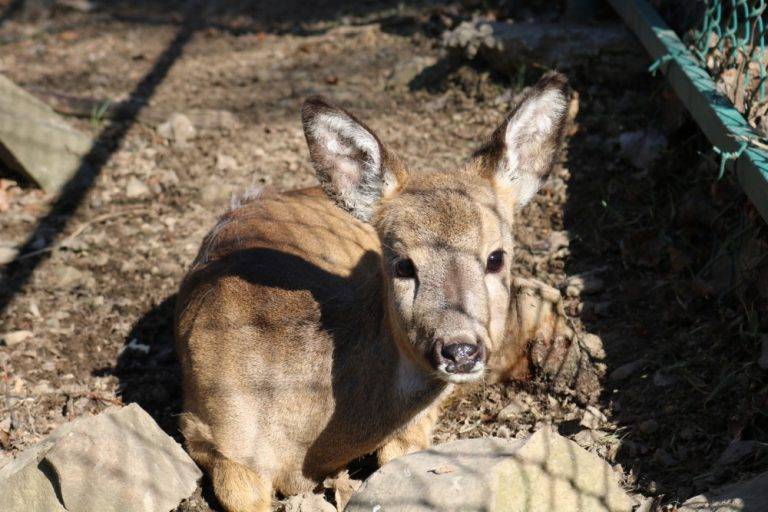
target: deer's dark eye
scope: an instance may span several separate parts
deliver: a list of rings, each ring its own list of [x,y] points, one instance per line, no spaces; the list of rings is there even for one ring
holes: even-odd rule
[[[500,250],[496,250],[489,255],[487,259],[486,268],[486,273],[496,273],[500,271],[503,266],[504,260],[504,251]]]
[[[412,260],[406,258],[398,260],[395,264],[395,273],[397,277],[402,278],[411,278],[415,277],[416,270]]]

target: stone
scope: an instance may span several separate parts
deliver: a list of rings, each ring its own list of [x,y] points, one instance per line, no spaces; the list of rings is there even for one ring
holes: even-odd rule
[[[761,354],[758,360],[758,366],[764,370],[768,370],[768,335],[761,336]]]
[[[578,297],[584,294],[593,294],[598,293],[604,289],[605,285],[604,281],[593,273],[585,273],[572,276],[567,279],[564,284],[567,297]]]
[[[659,370],[654,373],[653,378],[653,384],[658,387],[667,387],[672,385],[676,383],[677,379],[673,376],[667,374],[660,370]]]
[[[652,434],[658,431],[659,427],[658,421],[651,419],[640,422],[638,426],[639,431],[644,434]]]
[[[735,440],[730,443],[717,460],[716,464],[723,466],[737,463],[746,459],[762,453],[768,453],[768,443],[765,443],[753,440]]]
[[[583,448],[590,448],[600,441],[602,439],[606,438],[609,434],[603,430],[586,428],[580,431],[573,436],[573,441]]]
[[[622,365],[618,367],[609,374],[609,379],[612,381],[621,381],[626,379],[636,374],[642,370],[645,363],[643,360],[636,360]]]
[[[768,471],[751,479],[725,486],[687,500],[677,512],[762,512],[768,509]]]
[[[600,410],[593,406],[588,406],[586,409],[580,422],[580,425],[586,428],[595,430],[598,429],[607,422],[607,417]]]
[[[653,508],[657,501],[653,498],[640,495],[634,495],[634,497],[639,504],[638,505],[634,512],[651,512],[656,509]]]
[[[185,145],[191,139],[195,137],[197,133],[194,126],[188,117],[183,114],[177,112],[170,115],[169,119],[157,127],[158,134],[167,139],[179,145]]]
[[[603,360],[606,356],[602,340],[599,336],[589,333],[585,333],[579,337],[580,344],[591,357],[598,360]]]
[[[661,448],[659,448],[654,452],[652,460],[657,464],[664,467],[670,467],[676,465],[678,462],[674,457],[665,450]]]
[[[426,56],[417,56],[410,59],[404,60],[397,63],[387,79],[387,85],[390,87],[403,87],[411,85],[424,70],[429,67],[434,65],[438,61],[434,57]]]
[[[54,277],[55,281],[54,285],[56,289],[67,290],[81,286],[88,287],[94,280],[93,276],[88,273],[83,272],[73,266],[67,265],[62,265],[54,268],[51,272],[52,277]]]
[[[284,507],[284,512],[336,512],[337,509],[323,498],[323,495],[310,493],[306,493],[304,494],[296,495],[292,496],[286,500]]]
[[[235,188],[230,184],[219,179],[209,179],[202,187],[200,191],[200,198],[203,203],[210,206],[223,204],[229,202],[232,196],[235,192]]]
[[[186,115],[196,129],[223,130],[234,130],[241,127],[241,122],[235,114],[226,110],[203,109],[189,110]]]
[[[227,171],[232,171],[236,170],[239,166],[235,158],[225,154],[219,153],[216,157],[216,166],[217,170],[226,172]]]
[[[0,510],[7,512],[84,512],[97,510],[101,512],[165,512],[174,508],[180,501],[193,493],[202,474],[180,445],[162,431],[150,416],[135,403],[124,407],[110,407],[97,416],[79,419],[61,426],[41,442],[26,449],[14,460],[0,469]]]
[[[625,158],[636,168],[642,170],[647,169],[650,165],[660,154],[667,147],[667,140],[663,133],[655,129],[627,132],[625,132],[619,135],[620,154]]]
[[[494,512],[524,510],[528,512],[566,512],[631,511],[635,502],[621,488],[613,468],[603,460],[556,433],[551,427],[544,427],[526,439],[512,440],[493,438],[466,439],[436,446],[389,462],[368,478],[353,496],[345,510],[349,512],[393,511],[412,512],[453,511],[483,511]]]
[[[0,421],[0,448],[5,449],[9,448],[10,444],[10,436],[12,428],[10,416]],[[22,383],[24,382],[17,378],[16,383]],[[11,461],[6,461],[7,463]]]
[[[553,231],[547,238],[547,242],[549,253],[555,258],[561,258],[565,257],[569,254],[570,236],[569,231]]]
[[[31,95],[4,76],[0,76],[0,160],[9,168],[30,178],[47,192],[56,193],[82,169],[82,159],[92,148],[92,138],[73,128],[48,105]]]
[[[518,398],[516,398],[507,405],[498,413],[497,418],[500,421],[506,421],[513,420],[530,410],[530,405]]]
[[[18,330],[3,334],[0,337],[4,342],[6,346],[13,346],[23,342],[33,336],[33,332],[28,330]]]
[[[126,197],[130,199],[134,199],[144,197],[150,195],[150,190],[148,186],[143,182],[133,175],[128,181],[126,185],[125,192]]]
[[[19,251],[16,247],[4,246],[0,246],[0,265],[3,265],[9,263],[14,260],[17,256]]]

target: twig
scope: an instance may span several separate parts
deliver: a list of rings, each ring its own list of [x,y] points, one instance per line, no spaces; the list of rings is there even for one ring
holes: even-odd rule
[[[33,416],[31,412],[31,403],[25,401],[24,404],[25,409],[27,413],[27,416],[31,431],[36,436],[40,435],[39,434],[36,429],[36,427]]]
[[[763,142],[758,139],[760,138],[746,136],[744,135],[729,134],[733,139],[744,141],[760,149],[767,150],[768,152],[768,144]]]
[[[76,238],[91,226],[118,217],[149,212],[149,208],[144,207],[140,208],[109,213],[98,216],[91,220],[83,223],[72,233],[54,245],[20,255],[15,260],[19,261],[30,258],[43,253],[56,251]]]
[[[3,374],[2,378],[4,386],[4,400],[6,409],[8,412],[10,420],[10,428],[14,429],[15,424],[14,421],[13,408],[10,403],[9,375],[8,372],[7,363],[3,362]]]
[[[101,401],[115,405],[125,405],[120,397],[116,398],[108,397],[91,392],[77,394],[74,396],[82,397],[86,397],[92,400]]]

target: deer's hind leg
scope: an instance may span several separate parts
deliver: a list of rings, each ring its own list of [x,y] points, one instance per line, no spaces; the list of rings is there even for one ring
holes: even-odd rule
[[[193,460],[207,471],[211,479],[215,495],[226,512],[270,512],[272,508],[272,481],[249,467],[224,456],[216,447],[209,428],[194,415],[190,413],[184,413],[181,418],[180,426],[186,440],[186,447]]]

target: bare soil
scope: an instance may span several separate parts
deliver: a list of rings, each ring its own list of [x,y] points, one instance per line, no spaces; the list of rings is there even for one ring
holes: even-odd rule
[[[63,423],[118,403],[139,402],[168,433],[179,439],[175,416],[180,410],[179,375],[172,342],[171,314],[175,291],[203,236],[229,204],[230,195],[254,186],[288,189],[316,184],[297,114],[303,97],[323,93],[364,118],[415,170],[457,166],[503,118],[521,89],[543,72],[533,63],[514,77],[495,76],[478,63],[449,62],[440,54],[439,33],[472,15],[558,18],[562,10],[550,3],[511,13],[483,9],[482,4],[351,2],[212,2],[187,8],[176,2],[95,2],[92,13],[58,7],[38,12],[12,8],[17,2],[0,0],[0,72],[27,89],[98,100],[131,101],[113,116],[69,117],[70,121],[99,141],[90,166],[60,200],[45,195],[20,178],[0,170],[0,248],[21,248],[21,255],[4,267],[0,295],[0,445],[4,455],[17,453]],[[591,294],[566,299],[567,310],[576,322],[604,339],[608,375],[589,430],[580,424],[589,410],[566,393],[554,393],[543,381],[474,386],[454,395],[435,432],[435,441],[492,435],[516,438],[548,423],[621,468],[626,486],[670,509],[691,495],[768,468],[768,453],[756,451],[728,464],[715,463],[733,440],[768,440],[768,373],[758,366],[761,342],[768,332],[768,271],[766,227],[730,175],[716,182],[717,168],[710,146],[667,89],[664,80],[644,73],[618,79],[602,67],[573,70],[571,80],[579,96],[578,128],[569,139],[563,161],[537,198],[520,215],[515,271],[559,287],[569,275],[591,272],[604,282]],[[647,168],[634,168],[620,149],[619,136],[627,131],[659,130],[668,142]],[[199,120],[196,136],[183,145],[158,135],[157,124],[175,111]],[[218,510],[206,484],[181,510]],[[402,82],[394,72],[426,56],[435,60],[414,79]],[[526,404],[525,411],[502,420],[498,413],[514,400]],[[233,113],[237,121],[225,120],[210,111]],[[569,248],[554,243],[567,233]]]

